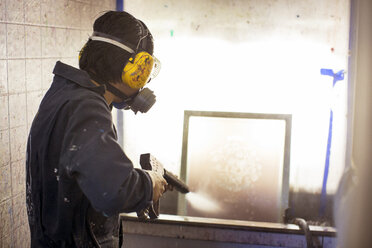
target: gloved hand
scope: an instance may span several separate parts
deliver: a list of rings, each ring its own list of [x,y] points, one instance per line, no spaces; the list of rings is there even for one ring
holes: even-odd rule
[[[164,172],[164,170],[158,170],[154,171],[145,170],[149,175],[152,181],[153,187],[153,203],[156,203],[166,190],[167,183],[163,176]]]

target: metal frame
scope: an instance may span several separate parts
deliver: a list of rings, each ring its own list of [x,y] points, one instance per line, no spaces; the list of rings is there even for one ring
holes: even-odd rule
[[[282,183],[281,212],[281,216],[284,216],[284,212],[287,207],[288,209],[289,195],[289,184],[290,162],[290,150],[291,138],[292,116],[291,114],[275,114],[253,113],[231,112],[198,111],[184,110],[184,116],[183,135],[182,148],[181,167],[180,176],[181,180],[186,182],[187,178],[187,162],[188,144],[189,122],[190,116],[209,117],[236,118],[258,119],[277,120],[285,120],[285,132],[284,155],[283,168]],[[178,215],[186,215],[186,200],[184,194],[179,194],[178,199]],[[278,220],[279,223],[283,220]]]

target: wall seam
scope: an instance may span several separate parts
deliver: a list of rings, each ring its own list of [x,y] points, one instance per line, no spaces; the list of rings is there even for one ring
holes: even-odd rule
[[[35,23],[26,23],[11,21],[0,21],[0,25],[1,23],[6,24],[4,23],[16,25],[29,26],[43,27],[52,28],[70,29],[75,30],[80,30],[80,28],[78,27],[65,26],[57,25],[39,24]]]
[[[22,225],[18,226],[15,225],[15,220],[14,215],[15,207],[14,209],[15,203],[15,198],[19,196],[19,195],[24,192],[13,192],[13,186],[16,182],[13,182],[13,167],[12,170],[12,178],[11,176],[12,184],[12,222],[12,226],[11,230],[13,238],[12,240],[12,244],[15,245],[16,241],[15,232],[19,227],[20,229]],[[22,58],[22,59],[24,63],[24,68],[25,68],[23,77],[26,79],[26,46],[25,48],[26,43],[26,39],[25,20],[25,1],[23,1],[23,23],[18,24],[23,27],[23,36],[24,42],[23,40],[24,46],[24,58]],[[23,92],[17,92],[18,97],[20,97],[24,92],[25,96],[24,97],[26,101],[26,123],[23,123],[24,125],[20,125],[19,127],[23,127],[25,125],[25,126],[27,130],[27,95],[26,80],[24,81],[25,91]],[[18,162],[23,160],[23,159],[12,161],[12,158],[11,160],[11,164],[15,164]],[[16,129],[18,127],[13,127],[12,129]],[[14,138],[18,140],[19,137]]]
[[[24,77],[25,87],[26,109],[26,136],[28,136],[29,127],[28,126],[28,113],[29,107],[27,103],[28,103],[28,98],[27,81],[27,60],[26,47],[27,43],[26,41],[27,37],[26,30],[26,25],[24,25],[24,52],[25,60],[24,58],[25,73]],[[26,4],[24,0],[23,4],[24,14],[24,21],[26,24],[26,10],[25,6]]]
[[[42,93],[42,95],[44,95],[43,82],[43,56],[42,52],[43,40],[43,30],[40,25],[39,27],[40,27],[40,59],[40,68],[41,66],[40,73],[40,89]],[[40,13],[39,20],[41,26],[42,16],[42,7],[40,4],[40,10],[39,8]]]
[[[46,56],[44,57],[27,57],[29,58],[23,57],[15,57],[6,59],[4,58],[0,58],[0,60],[15,60],[30,59],[44,59],[42,58],[49,59],[57,59],[61,57],[56,56],[58,57],[52,56]],[[75,58],[75,56],[61,56],[64,58]]]
[[[6,14],[5,19],[5,47],[6,53],[5,53],[7,72],[6,78],[7,84],[7,89],[8,111],[8,146],[9,152],[8,159],[10,178],[9,177],[10,183],[10,199],[9,197],[10,205],[10,209],[8,209],[8,213],[10,214],[10,221],[9,225],[10,227],[9,234],[12,245],[14,241],[13,228],[13,193],[12,166],[11,159],[12,153],[11,149],[10,126],[10,116],[9,85],[9,73],[8,52],[8,24],[7,19],[8,21],[8,15]],[[7,13],[8,13],[7,10],[8,6],[7,5],[7,1],[4,1],[5,9],[5,13]],[[2,240],[2,242],[4,237],[3,235]]]

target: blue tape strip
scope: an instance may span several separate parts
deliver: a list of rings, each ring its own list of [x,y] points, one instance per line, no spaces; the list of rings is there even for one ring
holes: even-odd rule
[[[119,11],[123,11],[124,9],[124,0],[117,0],[116,3],[116,10]]]
[[[326,192],[330,163],[330,159],[331,147],[332,139],[333,117],[333,112],[331,108],[330,115],[329,128],[327,146],[325,165],[323,179],[323,180],[320,203],[319,215],[322,217],[326,216],[325,215],[327,203],[327,190]],[[332,76],[333,78],[333,88],[337,82],[343,80],[344,78],[344,70],[341,70],[336,73],[334,73],[332,69],[323,69],[323,67],[320,71],[322,76],[323,75]]]
[[[321,195],[320,206],[320,213],[319,211],[320,216],[325,216],[326,206],[327,198],[327,194],[326,190],[330,164],[330,156],[331,150],[332,136],[333,116],[333,112],[331,109],[330,113],[329,128],[327,146],[326,157],[325,164],[323,180]]]
[[[325,75],[332,76],[332,78],[334,74],[332,69],[323,69],[322,67],[321,71],[321,75]]]
[[[322,76],[323,75],[332,76],[333,78],[333,85],[334,87],[337,82],[338,81],[344,80],[344,70],[341,70],[336,73],[334,73],[332,69],[323,69],[323,67],[320,71]]]

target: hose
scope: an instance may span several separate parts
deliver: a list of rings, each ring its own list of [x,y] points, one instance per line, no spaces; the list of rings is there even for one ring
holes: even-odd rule
[[[284,223],[289,224],[289,223],[293,224],[298,225],[303,232],[304,232],[306,240],[307,248],[314,248],[311,231],[310,232],[309,226],[306,221],[305,219],[299,218],[294,218],[294,214],[293,209],[289,208],[286,208],[284,212],[283,219]]]
[[[296,218],[292,220],[293,224],[295,224],[299,226],[302,231],[303,229],[306,239],[307,248],[311,248],[315,247],[313,245],[312,235],[311,232],[307,223],[304,219],[300,218]]]

